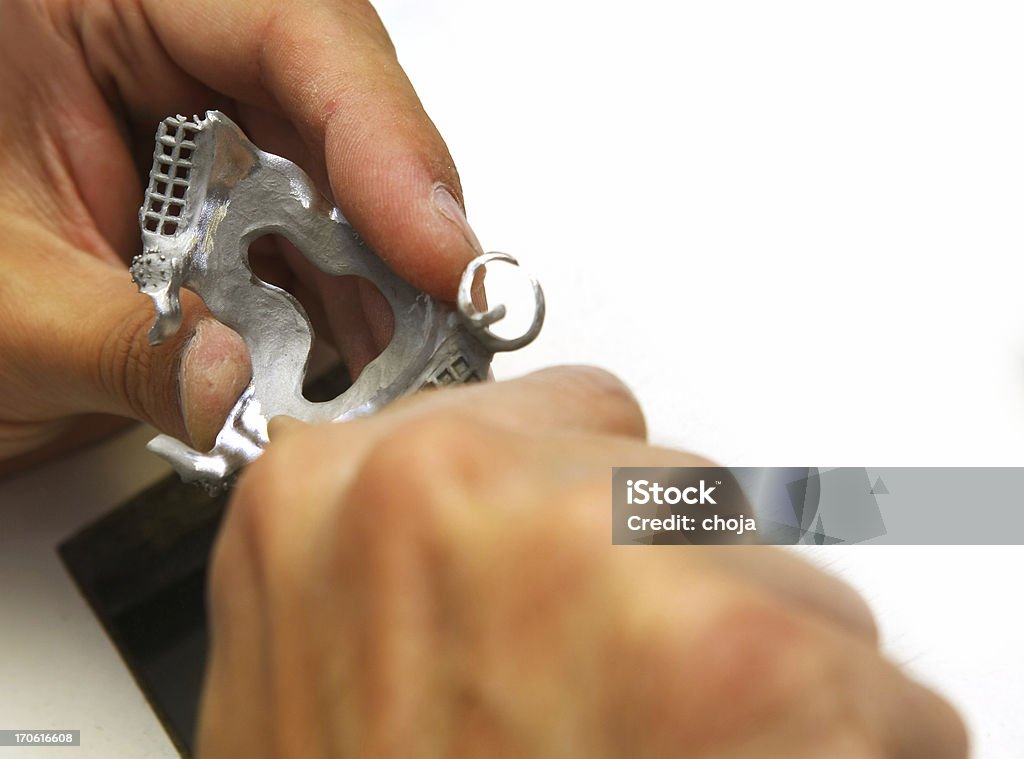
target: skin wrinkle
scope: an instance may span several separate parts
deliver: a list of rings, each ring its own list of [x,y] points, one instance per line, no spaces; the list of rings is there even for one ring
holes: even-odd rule
[[[79,16],[82,10],[82,6],[91,0],[39,0],[34,4],[47,18],[51,28],[61,37],[72,46],[76,43],[77,37],[74,27],[74,19]]]
[[[48,138],[49,150],[44,153],[49,159],[49,171],[58,195],[56,202],[61,214],[55,216],[62,219],[64,223],[60,225],[60,234],[75,247],[88,252],[98,259],[121,268],[123,261],[116,253],[109,238],[98,228],[82,188],[80,168],[84,165],[92,169],[91,160],[83,161],[83,145],[69,146],[65,135]],[[86,136],[90,133],[87,126],[78,134]],[[69,115],[66,124],[75,119]],[[72,167],[70,172],[64,167]]]
[[[33,139],[40,144],[42,160],[37,165],[47,176],[46,193],[49,197],[37,199],[38,217],[54,223],[59,218],[65,223],[59,225],[64,238],[100,258],[113,262],[119,260],[113,255],[108,241],[95,224],[78,178],[66,168],[80,163],[83,154],[90,154],[90,169],[97,153],[103,155],[103,141],[97,151],[90,150],[88,144],[68,146],[69,138],[81,142],[101,133],[109,124],[97,124],[86,120],[87,109],[72,110],[67,104],[90,98],[90,89],[99,95],[99,89],[92,79],[83,82],[77,78],[68,83],[59,77],[49,77],[38,73],[32,78],[34,94],[28,101],[40,108],[40,115],[27,119],[36,129]],[[64,6],[65,13],[48,16],[51,29],[57,31],[58,47],[47,66],[73,66],[76,61],[85,61],[75,25],[69,19],[71,6]],[[59,114],[55,120],[46,114],[46,108]]]
[[[144,68],[134,65],[138,60],[159,61],[158,66],[172,72],[172,76],[178,77],[177,68],[158,38],[139,0],[111,0],[111,4],[116,21],[116,28],[126,43],[119,50],[121,59],[112,73],[118,83],[118,91],[121,103],[125,102],[124,92],[137,90],[152,86],[152,82],[138,81],[139,71],[151,68],[147,64]],[[141,35],[127,33],[132,25],[132,19],[138,20],[144,42],[139,41]],[[121,75],[127,77],[122,85]]]
[[[141,312],[133,325],[127,330],[109,335],[100,349],[96,370],[102,386],[109,395],[119,398],[138,416],[145,417],[146,405],[141,396],[129,390],[138,384],[133,378],[149,376],[152,355],[149,351],[139,352],[132,350],[139,329],[148,331],[149,315]]]
[[[67,419],[51,425],[41,425],[37,422],[0,422],[0,467],[2,467],[3,459],[24,450],[39,447],[53,440],[63,434],[71,424],[73,420]]]
[[[42,172],[45,178],[43,183],[32,181],[4,182],[5,187],[13,189],[12,197],[26,201],[32,217],[37,220],[52,219],[54,206],[60,207],[52,196],[60,194],[59,187],[65,183],[66,172],[54,155],[59,153],[45,127],[47,121],[39,102],[42,98],[37,92],[24,93],[19,99],[22,117],[18,122],[13,122],[11,131],[15,132],[0,150],[4,159],[25,174],[26,180],[35,172]],[[25,141],[37,142],[37,149],[32,151],[14,151],[13,146]],[[52,191],[56,185],[58,192]]]
[[[278,17],[289,7],[289,3],[271,5],[271,10],[266,16],[258,33],[259,45],[256,57],[257,85],[259,89],[266,93],[272,93],[273,89],[269,85],[269,80],[267,67],[270,30],[275,24]],[[278,109],[282,109],[282,104],[271,94],[271,98]]]
[[[193,103],[202,110],[219,107],[230,115],[233,109],[219,105],[222,100],[198,80],[188,74],[175,63],[157,33],[141,0],[108,0],[109,15],[115,17],[110,27],[116,31],[116,38],[125,40],[114,52],[114,59],[105,65],[102,61],[108,41],[106,35],[86,33],[95,26],[91,22],[95,7],[80,3],[81,15],[78,21],[78,34],[91,72],[111,81],[115,95],[106,101],[123,136],[140,177],[138,193],[141,197],[143,183],[141,179],[148,175],[152,160],[154,125],[167,115],[168,110],[189,110],[183,103]],[[151,79],[153,70],[159,71],[159,88],[154,91]],[[146,72],[150,79],[138,80],[141,72]],[[135,41],[138,36],[145,38],[143,43]],[[101,52],[94,55],[93,48],[98,47]]]
[[[97,60],[93,48],[87,41],[91,36],[87,30],[91,28],[90,15],[86,13],[83,0],[78,0],[71,15],[73,22],[68,25],[78,47],[82,52],[86,66],[102,92],[109,108],[116,113],[126,113],[125,103],[116,71],[122,70],[125,66],[108,67],[101,65]],[[118,44],[115,55],[119,53],[123,64],[125,57]],[[99,4],[97,3],[91,9],[94,13]],[[112,2],[107,2],[106,7],[114,6]],[[102,52],[110,52],[103,47]]]
[[[286,84],[272,89],[306,94],[308,99],[319,105],[315,112],[318,120],[305,124],[319,134],[325,134],[330,119],[339,113],[338,101],[352,101],[360,91],[357,84],[368,67],[361,65],[363,60],[372,60],[383,57],[384,61],[372,68],[377,77],[387,69],[387,55],[382,56],[379,42],[372,44],[366,42],[367,29],[365,23],[343,9],[323,10],[326,18],[317,32],[323,39],[315,39],[307,21],[294,22],[294,9],[289,4],[287,12],[282,12],[266,32],[263,49],[268,56],[261,70],[266,71],[270,52],[277,58],[278,66],[269,68],[292,78]],[[323,55],[327,45],[333,42],[325,30],[329,27],[346,35],[344,60],[336,61],[331,80],[325,83],[322,70],[305,62],[310,56]],[[342,92],[341,96],[336,95],[325,97],[319,93],[322,86],[329,92]],[[376,87],[372,91],[378,96],[389,89]],[[274,39],[272,30],[276,26],[279,37]],[[354,25],[362,27],[357,34],[353,29]],[[298,33],[292,31],[293,27],[301,29]],[[263,80],[272,86],[273,82],[269,79]],[[337,16],[337,23],[331,23]]]

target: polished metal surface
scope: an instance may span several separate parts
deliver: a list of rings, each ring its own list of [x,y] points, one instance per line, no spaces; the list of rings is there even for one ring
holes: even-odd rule
[[[174,334],[181,324],[180,287],[196,292],[217,319],[244,337],[252,362],[252,380],[230,413],[211,451],[201,452],[166,434],[152,440],[148,448],[167,459],[184,479],[216,487],[240,467],[256,459],[268,443],[267,420],[281,414],[309,421],[343,421],[372,413],[388,403],[422,387],[485,379],[493,352],[522,348],[536,336],[544,317],[544,299],[538,284],[531,279],[536,308],[532,325],[523,336],[505,341],[488,328],[506,315],[502,303],[478,313],[470,294],[478,269],[493,261],[516,262],[509,255],[490,253],[473,260],[462,276],[457,307],[437,300],[417,290],[391,271],[360,239],[339,211],[319,194],[309,177],[291,161],[259,150],[229,118],[213,110],[202,119],[166,118],[158,129],[149,186],[139,215],[144,251],[132,261],[131,272],[140,291],[152,297],[157,311],[149,342],[157,344]],[[339,397],[318,404],[305,399],[302,392],[313,340],[312,326],[298,301],[288,293],[259,279],[249,267],[249,244],[267,233],[285,237],[317,267],[328,274],[362,276],[374,284],[388,301],[394,315],[394,334],[390,343]]]

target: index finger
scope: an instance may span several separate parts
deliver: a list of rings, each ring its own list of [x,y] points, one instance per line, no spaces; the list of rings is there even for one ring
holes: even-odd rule
[[[348,423],[319,425],[325,436],[354,424],[363,425],[357,437],[366,446],[381,436],[414,420],[427,417],[442,418],[448,416],[474,419],[506,429],[527,432],[570,432],[638,439],[646,438],[646,426],[642,409],[626,385],[609,372],[590,366],[564,366],[545,369],[516,379],[493,383],[478,383],[426,391],[401,399],[373,417]],[[285,416],[271,420],[270,432],[272,440],[285,436],[293,429],[307,426]]]
[[[481,250],[465,219],[460,181],[450,154],[397,60],[393,46],[373,7],[363,0],[314,0],[282,3],[271,0],[184,0],[174,3],[144,0],[142,6],[157,38],[180,67],[203,84],[243,101],[281,110],[327,164],[332,191],[346,217],[374,249],[411,283],[441,298],[452,299],[464,265]]]

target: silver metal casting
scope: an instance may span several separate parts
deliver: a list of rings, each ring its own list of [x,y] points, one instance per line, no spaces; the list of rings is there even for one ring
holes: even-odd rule
[[[472,304],[471,291],[477,270],[491,261],[517,262],[506,254],[492,253],[476,258],[463,273],[456,306],[436,300],[408,285],[367,248],[338,210],[319,194],[309,177],[291,161],[259,150],[229,118],[212,110],[203,118],[168,117],[159,125],[149,185],[139,215],[144,251],[132,261],[131,273],[140,291],[152,297],[157,311],[149,342],[156,345],[175,333],[183,320],[178,292],[184,287],[198,294],[215,317],[244,338],[252,360],[252,380],[234,406],[210,451],[201,452],[166,434],[154,438],[147,447],[167,459],[184,479],[218,487],[234,472],[260,455],[268,442],[267,420],[281,414],[309,421],[343,421],[372,413],[390,402],[419,388],[485,379],[494,352],[518,349],[536,337],[544,318],[544,299],[539,285],[532,279],[536,313],[527,334],[509,341],[496,336],[488,327],[506,315],[502,303],[479,313]],[[256,238],[273,233],[289,239],[318,269],[333,275],[358,275],[372,282],[386,298],[394,315],[394,337],[382,353],[365,368],[347,391],[330,401],[316,404],[303,397],[302,390],[313,341],[312,326],[298,301],[287,292],[259,279],[250,268],[247,249]]]

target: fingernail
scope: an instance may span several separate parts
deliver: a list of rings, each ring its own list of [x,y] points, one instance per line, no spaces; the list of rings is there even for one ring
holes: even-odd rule
[[[242,337],[219,322],[208,318],[198,323],[194,334],[184,350],[179,375],[179,395],[186,431],[194,447],[200,450],[210,450],[229,412],[248,384],[251,374],[248,352]]]
[[[438,211],[446,218],[457,226],[468,244],[479,253],[484,252],[474,232],[470,226],[461,206],[447,187],[441,183],[434,185],[433,196],[433,202]]]

